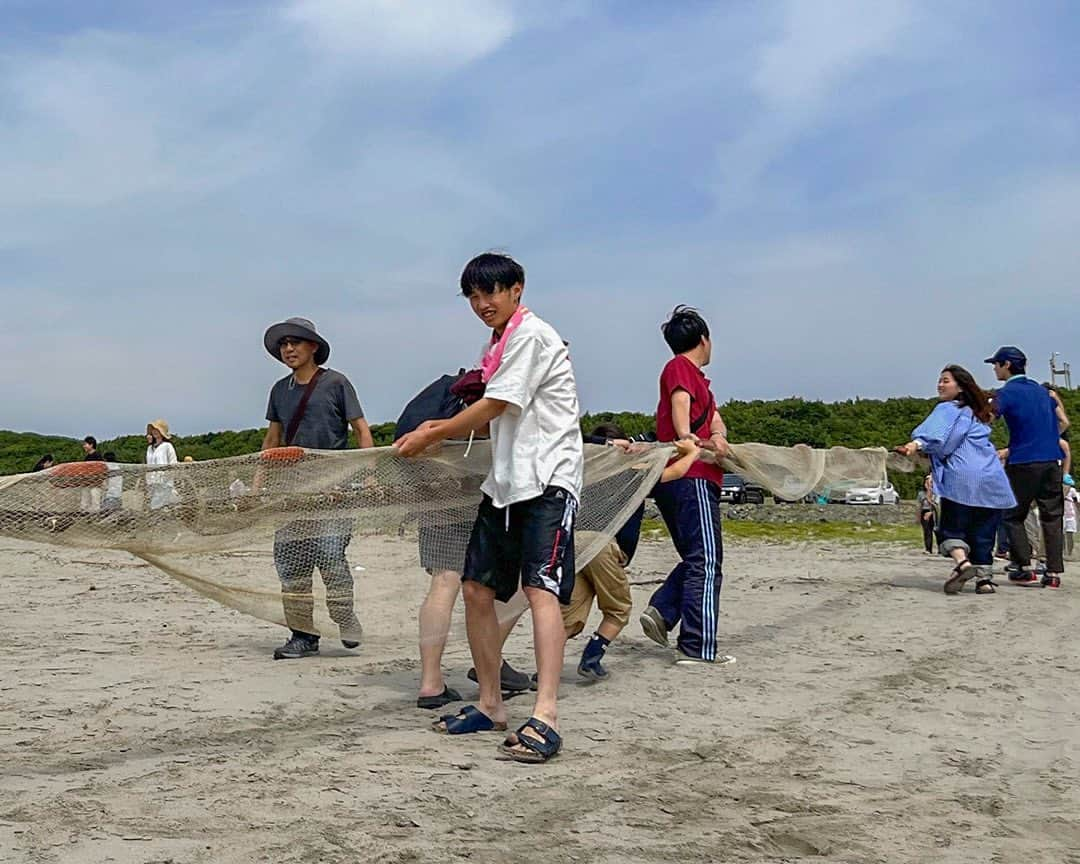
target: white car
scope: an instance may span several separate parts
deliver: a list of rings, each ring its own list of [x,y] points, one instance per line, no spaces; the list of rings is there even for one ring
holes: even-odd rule
[[[887,482],[875,487],[855,487],[845,491],[844,504],[871,504],[875,505],[890,504],[897,504],[900,496],[891,483]]]

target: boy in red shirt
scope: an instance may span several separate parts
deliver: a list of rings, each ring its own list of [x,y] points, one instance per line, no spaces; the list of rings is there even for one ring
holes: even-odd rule
[[[677,664],[730,663],[734,658],[717,655],[718,600],[722,581],[722,544],[719,496],[724,473],[718,464],[696,461],[683,478],[657,485],[654,498],[682,560],[653,595],[640,620],[645,635],[663,646],[668,645],[668,633],[679,625]],[[711,341],[707,324],[696,310],[678,305],[662,328],[664,337],[675,356],[666,365],[660,377],[660,396],[657,412],[657,438],[663,442],[692,439],[720,459],[728,453],[726,429],[702,368],[711,361]]]

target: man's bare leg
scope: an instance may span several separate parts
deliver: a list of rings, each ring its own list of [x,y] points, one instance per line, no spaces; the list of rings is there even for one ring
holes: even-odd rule
[[[495,607],[495,591],[474,581],[466,581],[463,586],[467,635],[480,690],[478,702],[478,709],[496,723],[506,722],[507,717],[500,684],[502,635]],[[560,632],[562,628],[560,616],[559,623]]]
[[[450,628],[453,609],[461,586],[461,573],[442,569],[432,574],[429,592],[421,607],[419,615],[419,643],[421,666],[421,675],[419,693],[420,697],[441,695],[445,689],[441,663]]]
[[[558,731],[557,697],[564,659],[564,650],[566,638],[561,609],[557,597],[544,589],[525,587],[525,592],[530,604],[533,619],[534,643],[537,665],[537,694],[532,715]],[[541,740],[541,736],[529,726],[521,734]],[[526,752],[527,748],[515,744],[517,749]]]

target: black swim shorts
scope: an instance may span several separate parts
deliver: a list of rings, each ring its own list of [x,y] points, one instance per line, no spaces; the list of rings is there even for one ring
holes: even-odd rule
[[[498,601],[507,602],[521,586],[539,588],[555,594],[564,606],[569,603],[575,581],[573,531],[578,502],[573,495],[561,487],[549,486],[540,496],[499,509],[495,508],[490,498],[485,495],[480,505],[467,550],[463,580],[478,582],[493,589]]]

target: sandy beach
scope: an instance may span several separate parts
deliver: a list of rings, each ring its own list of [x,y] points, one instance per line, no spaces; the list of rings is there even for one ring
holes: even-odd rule
[[[5,584],[0,672],[0,862],[70,862],[541,862],[833,861],[854,862],[1080,862],[1080,650],[1074,637],[1080,602],[1068,576],[1061,592],[1001,586],[994,597],[942,595],[946,563],[904,545],[727,543],[720,649],[739,658],[734,666],[706,669],[674,668],[671,655],[644,638],[635,620],[609,653],[610,681],[589,686],[573,673],[582,640],[569,643],[561,696],[564,753],[547,766],[531,767],[496,760],[497,734],[449,738],[427,731],[431,715],[414,707],[418,667],[414,621],[427,581],[403,543],[385,543],[386,562],[365,581],[362,618],[374,637],[353,654],[327,638],[319,659],[274,663],[269,656],[286,631],[216,605],[124,554],[57,549],[5,540],[0,545]],[[675,560],[667,541],[644,542],[631,570],[637,609]],[[449,684],[474,698],[459,611],[446,662]],[[512,663],[531,672],[531,633],[525,620],[508,648]],[[527,718],[528,697],[510,701],[511,720]]]

